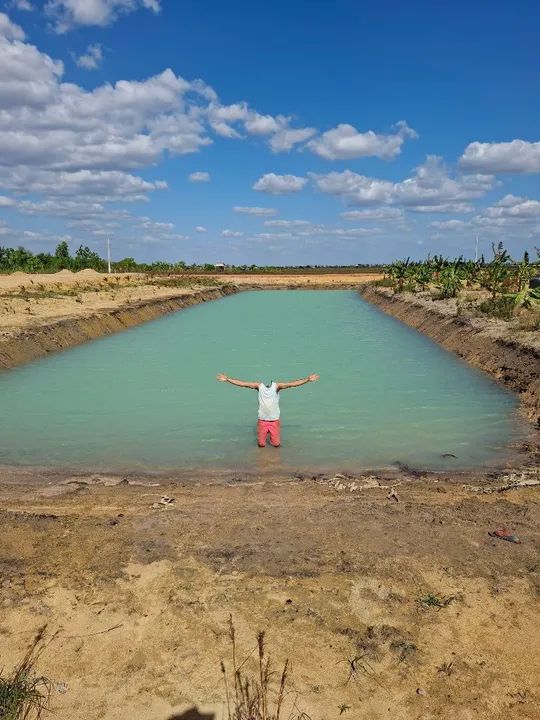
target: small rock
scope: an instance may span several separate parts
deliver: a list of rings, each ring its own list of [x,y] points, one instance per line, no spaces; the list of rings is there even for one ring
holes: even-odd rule
[[[394,488],[391,488],[390,491],[387,496],[387,499],[392,499],[397,502],[399,502],[399,497],[397,493]]]
[[[416,689],[416,694],[423,697],[427,696],[427,691],[424,689],[420,687]]]
[[[67,683],[63,682],[58,682],[56,685],[56,689],[59,693],[63,694],[67,693],[68,689],[68,687]]]

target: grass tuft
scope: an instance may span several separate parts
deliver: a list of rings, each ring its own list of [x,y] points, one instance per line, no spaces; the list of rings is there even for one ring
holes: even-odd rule
[[[228,720],[310,720],[309,716],[297,710],[295,701],[291,710],[285,715],[285,706],[288,693],[287,691],[289,668],[289,662],[287,658],[280,674],[275,673],[272,669],[270,658],[266,655],[265,640],[265,632],[259,631],[257,635],[257,647],[238,665],[235,628],[231,615],[229,621],[229,635],[231,643],[232,657],[233,683],[230,683],[225,663],[221,661],[221,670],[224,681]],[[244,668],[255,651],[258,656],[257,667],[251,673]]]
[[[0,669],[0,720],[39,720],[44,712],[49,710],[49,703],[52,686],[49,679],[35,674],[34,667],[41,651],[45,627],[39,631],[23,659],[8,676],[4,675],[4,671]]]
[[[439,609],[447,607],[455,598],[453,595],[445,597],[437,595],[433,593],[429,593],[420,599],[420,604],[424,607],[428,608],[431,607],[435,607]]]

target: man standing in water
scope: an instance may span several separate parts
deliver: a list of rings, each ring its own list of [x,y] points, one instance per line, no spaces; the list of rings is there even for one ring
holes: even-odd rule
[[[270,442],[273,447],[279,447],[281,443],[280,436],[280,419],[279,396],[280,391],[289,388],[298,387],[307,383],[316,381],[321,377],[317,374],[312,374],[305,378],[289,382],[272,382],[268,385],[258,382],[248,382],[231,378],[223,374],[218,374],[217,379],[222,382],[228,382],[235,386],[258,390],[258,415],[257,438],[259,447],[265,447],[268,433],[270,436]]]

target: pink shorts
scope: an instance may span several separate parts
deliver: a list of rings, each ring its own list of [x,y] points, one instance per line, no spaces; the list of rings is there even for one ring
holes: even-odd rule
[[[270,444],[275,447],[280,447],[280,420],[267,421],[265,420],[258,420],[257,431],[257,438],[259,447],[266,447],[266,442],[267,434],[270,433]]]

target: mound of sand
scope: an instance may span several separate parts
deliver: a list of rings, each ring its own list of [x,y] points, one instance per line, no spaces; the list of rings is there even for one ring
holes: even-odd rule
[[[76,273],[77,279],[96,280],[101,280],[103,276],[98,272],[93,269],[85,269]]]
[[[59,271],[50,276],[56,278],[54,279],[61,278],[71,278],[75,275],[72,271],[67,269],[62,269],[64,270]]]

